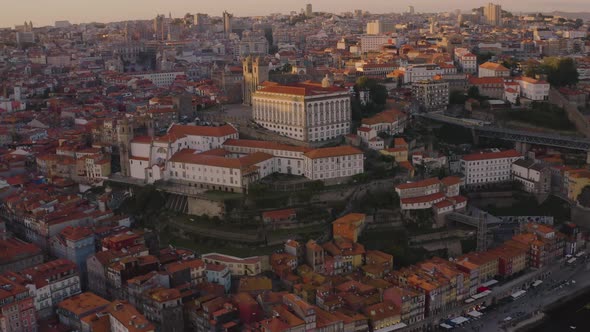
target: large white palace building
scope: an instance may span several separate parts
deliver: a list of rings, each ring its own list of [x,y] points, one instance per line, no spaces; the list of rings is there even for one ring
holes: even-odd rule
[[[283,135],[300,141],[311,142],[324,141],[350,133],[351,119],[351,112],[350,95],[347,89],[332,86],[326,77],[322,83],[305,82],[286,85],[270,82],[265,82],[262,88],[255,92],[252,97],[254,121],[263,127]]]

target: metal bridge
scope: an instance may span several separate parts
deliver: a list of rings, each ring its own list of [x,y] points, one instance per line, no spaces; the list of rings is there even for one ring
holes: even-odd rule
[[[465,224],[477,228],[477,251],[482,252],[487,250],[488,246],[488,233],[489,227],[495,227],[500,226],[503,222],[502,220],[486,212],[474,207],[469,207],[467,211],[463,212],[451,212],[445,217],[449,221],[453,221]]]
[[[439,122],[456,125],[471,129],[473,134],[476,136],[500,139],[509,141],[520,142],[530,144],[556,147],[576,150],[580,150],[590,152],[590,140],[585,138],[550,134],[516,130],[502,128],[494,126],[488,125],[483,121],[450,117],[445,115],[440,112],[434,112],[432,113],[414,113],[415,116]]]

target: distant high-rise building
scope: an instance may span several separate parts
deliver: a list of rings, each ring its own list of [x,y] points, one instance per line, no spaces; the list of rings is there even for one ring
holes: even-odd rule
[[[361,18],[363,15],[363,11],[360,9],[355,9],[354,12],[354,17],[357,18]]]
[[[415,11],[414,6],[408,6],[408,13],[411,15],[415,14]]]
[[[229,36],[231,34],[232,30],[232,21],[233,15],[229,13],[226,11],[223,12],[223,16],[224,32],[226,36]]]
[[[381,20],[373,20],[367,23],[367,34],[370,35],[375,35],[384,34],[388,32],[392,32],[396,29],[394,23],[390,22],[386,22]]]
[[[313,12],[312,8],[312,4],[307,4],[306,7],[305,13],[308,17],[312,16]]]
[[[166,19],[164,15],[157,15],[153,22],[154,38],[157,40],[166,40],[168,32]]]
[[[486,21],[487,24],[496,26],[501,25],[501,7],[502,6],[491,3],[488,4],[488,5],[484,7],[484,14]]]

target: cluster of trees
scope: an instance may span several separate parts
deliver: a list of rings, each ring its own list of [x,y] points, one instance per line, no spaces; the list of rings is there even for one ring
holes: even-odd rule
[[[372,102],[378,105],[385,105],[388,93],[386,87],[380,84],[374,79],[363,76],[357,79],[355,87],[355,91],[369,90],[370,98]]]
[[[548,57],[544,59],[542,64],[538,65],[531,64],[530,63],[524,74],[529,77],[534,77],[537,75],[547,75],[547,81],[553,86],[560,87],[574,85],[578,83],[579,79],[579,74],[576,67],[575,61],[571,58]]]

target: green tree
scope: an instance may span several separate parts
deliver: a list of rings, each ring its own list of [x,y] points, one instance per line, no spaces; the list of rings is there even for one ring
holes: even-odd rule
[[[476,86],[471,86],[468,90],[468,96],[469,98],[473,98],[477,99],[481,97],[480,95],[479,88]]]
[[[579,75],[576,66],[575,61],[571,58],[566,58],[550,57],[545,59],[542,65],[543,70],[547,75],[547,79],[549,83],[553,86],[560,87],[577,84],[579,80]]]
[[[386,87],[380,84],[374,79],[365,76],[361,76],[363,77],[358,78],[355,85],[355,88],[357,91],[362,90],[369,90],[370,95],[371,99],[375,104],[380,105],[385,105],[388,93]]]
[[[450,93],[450,104],[464,104],[467,98],[466,97],[465,93],[462,91],[455,90]]]
[[[374,90],[371,91],[371,97],[374,102],[379,105],[385,105],[387,100],[388,92],[385,86],[378,83]]]
[[[490,60],[494,55],[493,53],[489,52],[484,52],[486,53],[477,54],[477,62],[478,64],[482,64]]]

